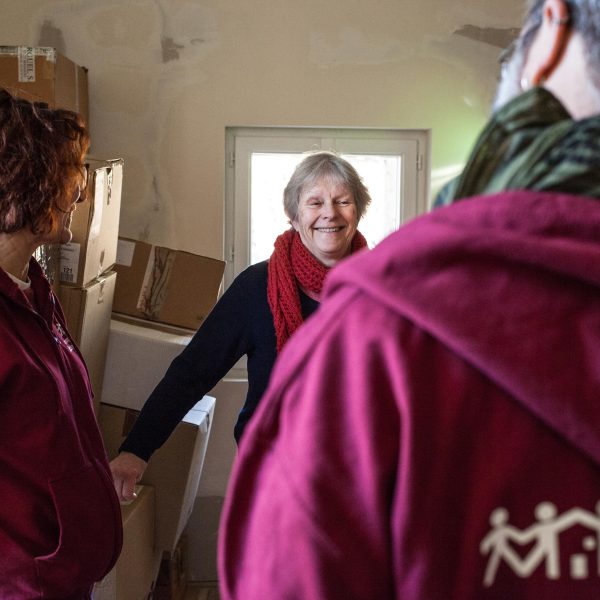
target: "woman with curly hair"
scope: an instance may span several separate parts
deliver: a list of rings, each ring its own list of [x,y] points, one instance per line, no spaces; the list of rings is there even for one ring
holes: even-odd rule
[[[48,109],[47,105],[18,99],[0,88],[0,471],[1,475],[0,530],[0,597],[6,600],[42,598],[82,600],[91,598],[91,586],[112,568],[120,551],[122,537],[120,511],[103,445],[93,412],[91,386],[83,359],[67,331],[62,310],[33,253],[43,244],[69,242],[71,217],[86,185],[86,169],[83,161],[90,139],[79,116],[69,111]]]

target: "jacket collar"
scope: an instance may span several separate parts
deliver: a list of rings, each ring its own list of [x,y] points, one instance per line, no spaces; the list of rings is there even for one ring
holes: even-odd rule
[[[32,256],[29,263],[28,275],[31,282],[31,288],[36,298],[38,308],[38,312],[47,323],[51,324],[54,305],[54,299],[50,285],[37,261]],[[19,287],[8,275],[4,270],[0,268],[0,295],[4,296],[10,301],[27,309],[31,308],[24,294]]]

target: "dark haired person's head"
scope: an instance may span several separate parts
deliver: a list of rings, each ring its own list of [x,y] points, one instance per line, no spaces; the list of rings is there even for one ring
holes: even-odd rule
[[[0,87],[0,233],[9,234],[27,228],[34,234],[41,236],[60,236],[61,224],[68,219],[74,203],[79,197],[86,184],[86,173],[84,158],[89,146],[89,136],[80,116],[73,112],[60,109],[52,109],[42,103],[34,103],[16,97]]]

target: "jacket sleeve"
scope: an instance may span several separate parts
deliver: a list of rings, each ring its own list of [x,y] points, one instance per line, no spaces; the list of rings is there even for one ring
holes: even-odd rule
[[[228,494],[221,530],[219,562],[222,597],[226,600],[292,599],[321,598],[346,600],[393,597],[390,524],[398,461],[400,418],[394,399],[398,393],[396,347],[392,340],[397,333],[388,316],[356,301],[349,309],[349,296],[338,303],[331,302],[297,332],[278,359],[271,383],[241,446]]]

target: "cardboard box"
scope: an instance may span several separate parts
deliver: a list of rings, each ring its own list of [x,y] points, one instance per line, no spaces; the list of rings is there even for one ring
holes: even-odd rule
[[[89,125],[89,110],[87,69],[76,64],[50,47],[0,46],[0,86],[4,87],[17,96],[32,101],[45,102],[52,108],[63,108],[80,113],[85,122]]]
[[[121,506],[123,529],[123,548],[115,567],[99,582],[94,587],[93,596],[94,600],[144,600],[148,598],[156,578],[159,562],[154,545],[155,496],[153,488],[149,486],[137,486],[136,491],[138,495],[134,501]]]
[[[113,319],[110,324],[101,402],[136,410],[140,410],[158,382],[160,381],[173,359],[182,352],[191,339],[189,332],[186,336],[172,334],[119,321]]]
[[[177,426],[165,444],[154,453],[140,483],[153,486],[156,494],[156,549],[162,552],[173,553],[193,509],[202,470],[214,412],[215,399],[206,395],[184,418]],[[110,460],[117,456],[119,447],[134,424],[138,412],[102,403],[100,408],[99,423]]]
[[[152,596],[152,600],[184,600],[186,590],[187,578],[187,537],[182,535],[172,555],[166,556],[162,559]]]
[[[78,205],[73,215],[71,229],[73,236],[70,243],[61,245],[60,276],[61,285],[71,285],[82,287],[112,267],[116,261],[123,172],[123,159],[101,160],[89,157],[85,160],[88,165],[88,182],[85,200]]]
[[[61,286],[59,290],[59,297],[66,319],[69,332],[74,339],[84,358],[89,372],[94,394],[94,405],[97,415],[101,398],[109,336],[112,306],[117,274],[110,271],[83,288],[76,288]]]
[[[175,336],[186,337],[190,339],[196,330],[191,329],[187,327],[181,327],[156,321],[151,321],[147,319],[133,316],[122,313],[113,312],[113,319],[117,321],[146,329],[149,329],[169,334]]]
[[[225,500],[225,496],[204,496],[202,490],[204,483],[208,464],[214,460],[214,453],[209,449],[201,486],[191,515],[183,535],[188,539],[187,549],[188,579],[195,582],[213,582],[219,579],[217,562],[218,554],[218,543],[221,517]],[[216,436],[216,431],[212,432],[212,442]],[[231,471],[231,466],[225,474],[229,475]],[[228,437],[232,437],[230,431]]]
[[[222,261],[125,238],[120,238],[115,269],[119,274],[113,310],[124,314],[194,330],[198,329],[216,302],[224,271],[225,263]]]

